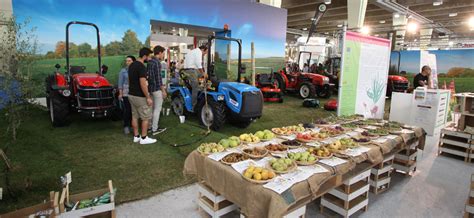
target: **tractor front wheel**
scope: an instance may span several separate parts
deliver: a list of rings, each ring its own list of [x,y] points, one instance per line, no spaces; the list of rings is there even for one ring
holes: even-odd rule
[[[172,97],[171,106],[173,111],[175,115],[180,116],[184,115],[185,109],[184,100],[180,93],[176,94],[175,93]]]
[[[323,98],[329,98],[331,96],[331,92],[329,87],[325,86],[321,86],[323,87],[320,87],[320,89],[318,89],[317,93],[318,97]]]
[[[224,125],[224,124],[226,120],[226,107],[224,103],[222,102],[217,102],[210,96],[208,96],[208,100],[207,105],[204,100],[200,102],[200,106],[198,112],[199,118],[201,125],[203,125],[207,127],[209,127],[213,130],[217,130]]]
[[[306,82],[304,83],[302,83],[299,88],[299,93],[300,97],[304,99],[309,98],[314,98],[316,94],[316,89],[313,84]]]
[[[49,99],[48,97],[49,105],[50,119],[52,124],[54,127],[58,127],[67,126],[69,123],[69,108],[68,99],[62,96],[57,92],[52,90],[49,94]]]

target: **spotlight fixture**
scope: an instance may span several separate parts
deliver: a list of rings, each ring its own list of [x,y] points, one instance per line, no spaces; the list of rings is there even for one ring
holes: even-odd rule
[[[337,27],[339,28],[343,26],[342,24],[338,24]]]
[[[418,24],[411,22],[412,23],[408,23],[407,27],[407,31],[413,33],[415,33],[418,29]]]
[[[302,28],[303,31],[307,31],[309,29],[307,28]]]
[[[382,24],[386,23],[386,21],[384,20],[380,20],[379,23]]]
[[[324,0],[324,3],[328,5],[329,4],[331,4],[331,0]]]
[[[439,6],[443,4],[443,1],[441,0],[436,0],[433,2],[433,6]]]
[[[449,41],[449,44],[448,42],[449,47],[451,47],[455,44],[454,43],[453,41]]]
[[[326,35],[327,35],[330,33],[328,32],[323,33]]]
[[[394,18],[399,18],[400,16],[400,14],[396,13],[393,14]]]
[[[361,28],[360,32],[365,35],[367,35],[371,32],[370,31],[369,27],[365,26]]]
[[[449,13],[449,17],[454,17],[458,15],[458,13]]]
[[[474,30],[474,16],[472,17],[470,17],[468,21],[468,24],[471,30]]]

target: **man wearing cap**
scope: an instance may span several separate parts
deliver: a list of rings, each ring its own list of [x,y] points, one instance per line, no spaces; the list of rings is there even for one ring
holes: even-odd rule
[[[206,44],[192,50],[186,54],[184,62],[184,72],[186,75],[192,89],[192,104],[194,109],[197,101],[197,95],[199,91],[199,83],[198,78],[203,76],[206,80],[208,76],[204,69],[203,64],[203,57],[207,54],[208,48]]]

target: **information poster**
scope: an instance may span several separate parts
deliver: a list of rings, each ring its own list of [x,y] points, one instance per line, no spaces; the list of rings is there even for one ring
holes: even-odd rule
[[[420,68],[419,72],[421,72],[422,67],[425,66],[425,65],[430,67],[431,69],[431,77],[432,81],[431,81],[433,86],[432,88],[436,89],[438,85],[438,81],[437,62],[436,55],[434,54],[429,53],[428,51],[422,51],[424,50],[420,51]]]
[[[338,104],[338,116],[344,115],[361,114],[368,118],[383,118],[390,57],[390,40],[368,36],[353,32],[347,31],[344,37],[344,43],[342,57],[342,62]]]

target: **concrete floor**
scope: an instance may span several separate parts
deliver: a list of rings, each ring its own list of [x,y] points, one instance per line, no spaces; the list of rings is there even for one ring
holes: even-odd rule
[[[418,153],[418,165],[416,173],[410,177],[398,173],[392,174],[392,181],[390,189],[376,196],[371,193],[369,197],[369,210],[365,212],[358,212],[353,216],[367,217],[462,217],[465,203],[467,198],[470,176],[474,171],[474,163],[466,163],[459,159],[442,155],[437,157],[438,137],[427,137],[425,151]],[[205,213],[198,210],[197,201],[197,184],[168,191],[150,198],[120,205],[116,208],[118,217],[208,217]],[[326,209],[324,215],[319,213],[319,203],[313,202],[307,206],[306,217],[334,217],[336,214]],[[237,217],[239,213],[235,212],[225,217]]]

